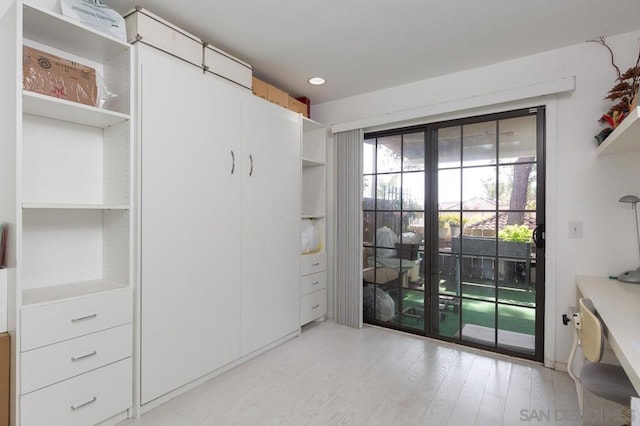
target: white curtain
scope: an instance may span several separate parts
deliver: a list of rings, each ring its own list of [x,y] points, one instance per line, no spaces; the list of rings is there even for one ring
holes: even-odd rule
[[[336,194],[337,214],[336,221],[337,225],[336,248],[336,323],[356,328],[362,328],[362,203],[361,199],[362,189],[362,154],[363,136],[362,129],[336,133],[336,167],[337,171]]]

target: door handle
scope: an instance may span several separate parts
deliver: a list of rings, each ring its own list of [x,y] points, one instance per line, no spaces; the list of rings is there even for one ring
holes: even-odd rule
[[[544,246],[545,237],[544,224],[538,224],[534,230],[532,236],[532,238],[534,243],[537,248],[543,248]]]
[[[233,150],[231,150],[232,164],[232,166],[230,174],[232,175],[234,174],[235,166],[235,155]]]
[[[253,158],[251,154],[249,155],[250,163],[250,169],[249,176],[251,177],[253,173],[254,167]]]

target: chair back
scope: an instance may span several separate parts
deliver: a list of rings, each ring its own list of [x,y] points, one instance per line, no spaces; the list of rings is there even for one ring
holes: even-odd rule
[[[596,314],[595,308],[591,300],[586,298],[581,298],[579,301],[579,306],[582,319],[581,340],[582,350],[585,358],[592,362],[598,362],[602,359],[604,348],[604,334],[602,324],[599,318]]]

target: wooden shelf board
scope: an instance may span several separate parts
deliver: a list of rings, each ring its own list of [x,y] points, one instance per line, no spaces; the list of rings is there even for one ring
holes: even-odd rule
[[[28,4],[24,4],[23,14],[24,26],[24,37],[80,56],[94,61],[103,63],[109,59],[130,50],[130,45],[107,34],[98,31],[77,21],[53,12]]]
[[[107,110],[32,92],[24,90],[23,93],[23,113],[33,115],[99,128],[105,128],[129,120],[129,115]]]
[[[596,155],[601,156],[629,152],[640,152],[640,107],[636,107],[636,109],[629,114],[596,150]]]
[[[55,302],[73,298],[81,297],[103,292],[127,288],[127,284],[112,281],[103,279],[92,280],[42,287],[23,290],[23,306],[29,306]]]
[[[36,203],[23,203],[23,209],[65,209],[88,210],[128,210],[131,208],[127,205],[98,204],[80,204]]]

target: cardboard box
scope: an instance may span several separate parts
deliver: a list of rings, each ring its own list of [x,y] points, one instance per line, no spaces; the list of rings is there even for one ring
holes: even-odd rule
[[[0,336],[0,426],[9,425],[10,383],[11,345],[10,335],[7,333],[2,333]]]
[[[30,91],[92,106],[97,106],[98,94],[95,69],[59,57],[27,46],[23,46],[23,89]]]
[[[300,113],[304,116],[308,118],[307,105],[304,103],[292,97],[289,97],[288,104],[288,109],[289,109],[295,112]]]
[[[253,94],[266,100],[268,99],[268,84],[265,82],[254,77],[252,78]]]
[[[267,96],[268,94],[267,100],[278,105],[288,107],[288,105],[282,105],[283,91],[278,88],[268,83],[267,88]]]

